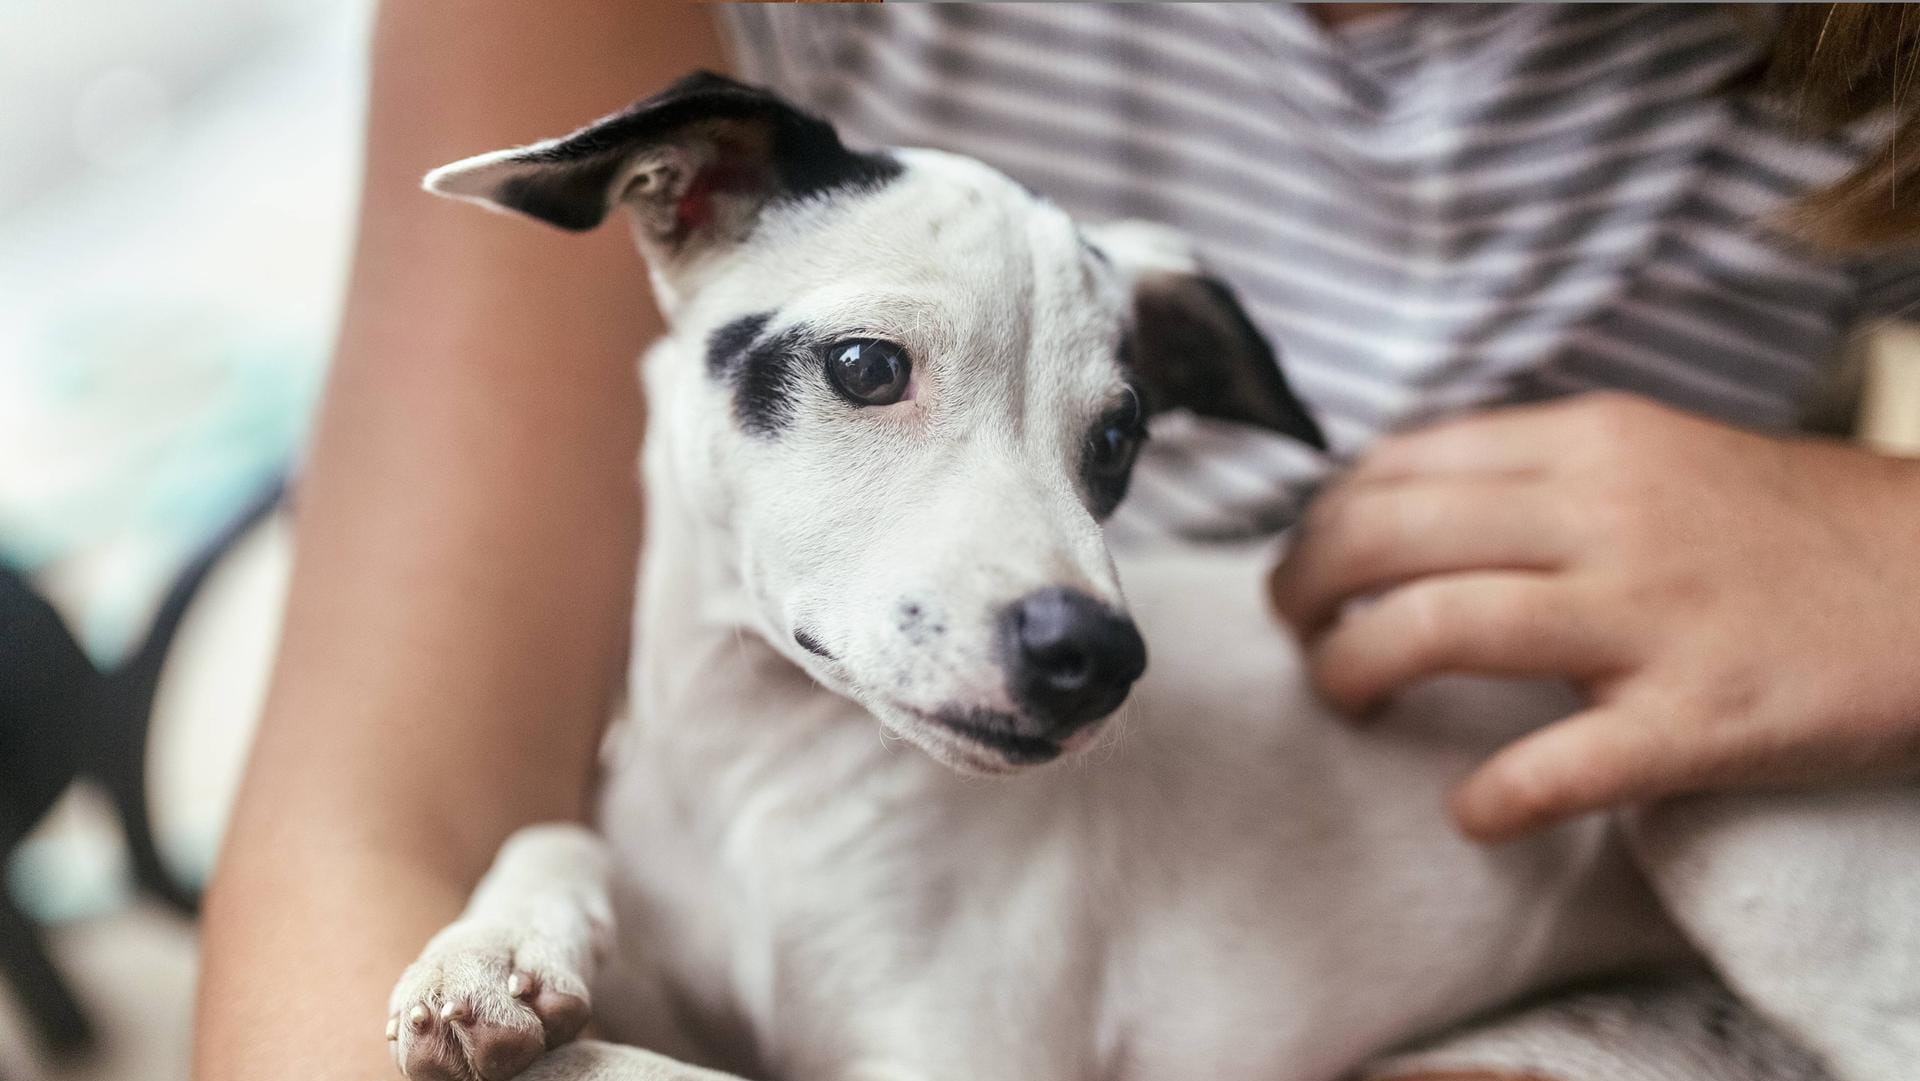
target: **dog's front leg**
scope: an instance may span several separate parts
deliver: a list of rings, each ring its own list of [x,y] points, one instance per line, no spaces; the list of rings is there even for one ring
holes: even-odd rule
[[[546,1051],[573,1040],[589,1018],[589,984],[612,943],[611,864],[600,837],[576,825],[544,825],[523,829],[508,840],[459,919],[434,936],[391,993],[388,1032],[398,1067],[413,1081],[505,1081],[520,1074]]]

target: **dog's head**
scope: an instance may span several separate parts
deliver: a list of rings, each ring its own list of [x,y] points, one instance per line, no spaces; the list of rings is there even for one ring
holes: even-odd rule
[[[1057,207],[977,161],[929,150],[850,151],[830,126],[763,91],[712,75],[699,75],[562,139],[465,160],[429,174],[428,188],[579,231],[597,226],[616,206],[626,210],[672,329],[675,401],[652,403],[679,483],[695,494],[766,635],[815,678],[861,701],[890,728],[956,768],[995,773],[1050,760],[1080,743],[1119,705],[1146,663],[1143,641],[1128,616],[1099,524],[1121,501],[1151,413],[1176,407],[1270,428],[1320,446],[1320,431],[1286,386],[1272,354],[1226,287],[1200,274],[1183,242],[1169,231],[1135,223],[1083,229]]]

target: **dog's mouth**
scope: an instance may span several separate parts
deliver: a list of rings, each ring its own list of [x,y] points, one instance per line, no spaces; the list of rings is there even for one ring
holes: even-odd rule
[[[934,756],[949,765],[967,772],[987,774],[1002,774],[1052,761],[1064,753],[1067,744],[1055,739],[1021,735],[1012,730],[1018,726],[1018,719],[1009,713],[991,710],[950,710],[928,711],[902,706],[902,710],[919,722],[920,743]]]

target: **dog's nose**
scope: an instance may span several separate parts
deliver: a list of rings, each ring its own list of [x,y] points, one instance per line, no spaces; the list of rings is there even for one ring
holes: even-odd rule
[[[1008,607],[1002,618],[1009,683],[1014,697],[1033,717],[1046,725],[1045,735],[1058,739],[1116,709],[1146,666],[1145,645],[1133,622],[1086,594],[1063,588],[1048,588],[1027,595]]]

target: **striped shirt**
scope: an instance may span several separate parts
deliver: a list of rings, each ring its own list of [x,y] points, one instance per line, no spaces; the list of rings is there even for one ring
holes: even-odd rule
[[[1720,5],[1423,5],[1330,31],[1289,5],[734,5],[724,16],[740,72],[833,119],[851,143],[933,146],[982,158],[1088,220],[1143,216],[1187,229],[1212,268],[1234,286],[1339,452],[1349,455],[1385,430],[1478,403],[1533,400],[1598,387],[1624,388],[1732,422],[1777,429],[1795,426],[1848,333],[1864,319],[1904,308],[1920,296],[1915,260],[1849,261],[1813,254],[1768,223],[1788,202],[1851,171],[1872,148],[1866,132],[1810,138],[1756,96],[1724,88],[1761,55],[1759,36]],[[1294,491],[1325,464],[1273,437],[1187,418],[1163,418],[1112,529],[1217,537],[1265,531],[1290,518]]]

